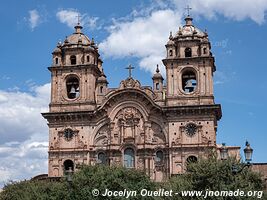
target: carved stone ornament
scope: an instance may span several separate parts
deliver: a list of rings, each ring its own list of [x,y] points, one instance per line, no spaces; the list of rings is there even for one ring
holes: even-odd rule
[[[119,87],[120,89],[129,88],[139,88],[140,90],[141,86],[141,85],[139,81],[134,79],[130,77],[128,78],[127,79],[120,82],[120,87]]]

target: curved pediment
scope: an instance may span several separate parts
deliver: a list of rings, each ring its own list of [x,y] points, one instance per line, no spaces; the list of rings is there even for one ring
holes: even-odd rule
[[[106,99],[102,105],[98,108],[98,111],[104,110],[108,111],[117,105],[122,103],[129,102],[129,104],[134,103],[134,104],[138,104],[145,109],[147,113],[156,112],[160,112],[161,114],[161,107],[154,102],[153,99],[153,92],[146,88],[142,89],[138,88],[125,88],[121,89],[115,90],[111,92],[105,97]]]

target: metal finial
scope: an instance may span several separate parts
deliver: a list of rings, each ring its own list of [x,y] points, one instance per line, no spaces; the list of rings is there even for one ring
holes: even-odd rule
[[[132,70],[135,68],[131,66],[131,63],[129,66],[124,69],[128,69],[129,73],[129,78],[133,77],[132,76]]]
[[[79,13],[77,15],[77,21],[78,19],[77,24],[80,25],[80,17],[81,17]]]
[[[190,16],[190,10],[192,10],[192,9],[188,4],[187,7],[184,9],[188,11],[187,12],[188,16]]]
[[[157,63],[156,73],[159,73],[160,72],[158,64]]]
[[[172,39],[173,38],[172,33],[172,31],[170,31],[169,39]]]

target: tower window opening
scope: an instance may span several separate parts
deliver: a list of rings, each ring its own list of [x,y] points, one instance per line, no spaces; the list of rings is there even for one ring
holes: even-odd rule
[[[191,48],[186,48],[185,51],[185,57],[192,57],[192,52]]]
[[[67,95],[69,99],[74,99],[80,96],[79,84],[79,80],[75,77],[71,77],[67,79],[66,83]]]
[[[207,48],[203,48],[203,54],[207,54]]]
[[[173,56],[173,51],[171,50],[169,50],[169,56]]]
[[[156,90],[159,90],[159,83],[156,83]]]
[[[99,91],[101,95],[103,92],[103,86],[100,86],[100,91]]]
[[[87,57],[87,62],[91,61],[90,60],[89,54]]]
[[[58,58],[55,58],[55,63],[57,66],[58,62]]]
[[[183,72],[182,79],[182,89],[183,89],[185,93],[190,93],[196,90],[197,82],[195,73],[192,71],[188,71],[184,73]]]
[[[76,57],[77,56],[74,55],[70,56],[71,65],[76,65]]]

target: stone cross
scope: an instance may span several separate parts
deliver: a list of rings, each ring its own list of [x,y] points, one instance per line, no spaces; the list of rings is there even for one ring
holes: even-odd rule
[[[131,63],[129,66],[124,69],[128,69],[129,73],[129,76],[131,79],[132,75],[132,70],[135,68],[131,66]]]
[[[187,10],[188,16],[190,16],[190,10],[193,8],[189,7],[189,5],[187,5],[187,7],[184,9]]]
[[[81,16],[78,12],[77,16],[78,22],[78,26],[80,23],[80,18]]]

